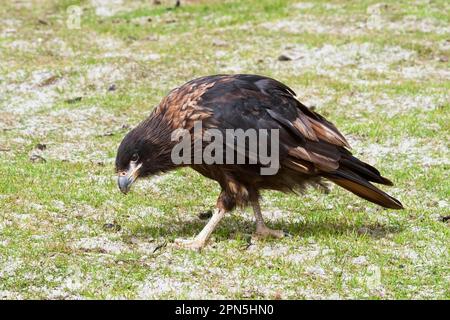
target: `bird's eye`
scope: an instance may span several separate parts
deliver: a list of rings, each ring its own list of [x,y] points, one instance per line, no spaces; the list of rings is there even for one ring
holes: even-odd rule
[[[134,153],[131,158],[131,161],[134,162],[138,161],[139,157],[140,156],[136,153]]]

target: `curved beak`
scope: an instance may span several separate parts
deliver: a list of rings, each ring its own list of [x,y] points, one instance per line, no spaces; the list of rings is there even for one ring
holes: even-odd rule
[[[130,176],[119,176],[118,179],[118,184],[119,188],[122,193],[127,194],[130,189],[131,186],[134,181]]]
[[[141,166],[141,164],[136,165],[134,164],[130,164],[129,168],[127,171],[123,171],[119,172],[118,180],[118,184],[119,188],[122,193],[126,194],[130,191],[131,186],[139,176],[139,169]]]

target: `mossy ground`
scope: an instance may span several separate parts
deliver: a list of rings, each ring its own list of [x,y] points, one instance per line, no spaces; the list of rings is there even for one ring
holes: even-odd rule
[[[448,1],[396,1],[380,3],[373,1],[298,2],[285,0],[207,1],[183,1],[180,8],[168,10],[175,1],[164,1],[159,7],[148,1],[49,1],[5,2],[0,8],[0,228],[0,298],[66,298],[281,298],[285,299],[362,298],[379,299],[450,298],[450,228],[439,218],[450,214],[449,152],[450,26]],[[402,201],[405,211],[384,210],[336,187],[327,195],[313,189],[303,196],[265,192],[262,205],[269,224],[294,236],[280,240],[248,241],[254,227],[251,211],[236,211],[224,219],[210,244],[201,254],[176,248],[171,244],[175,238],[195,236],[205,224],[197,215],[213,207],[219,190],[216,184],[191,170],[181,170],[138,183],[126,197],[117,190],[113,167],[116,148],[126,132],[146,116],[169,90],[193,78],[214,73],[253,73],[271,76],[291,86],[301,100],[334,122],[349,139],[357,156],[372,164],[396,183],[387,191]],[[68,28],[69,13],[81,9],[80,29]],[[291,57],[291,61],[278,61],[281,54]]]

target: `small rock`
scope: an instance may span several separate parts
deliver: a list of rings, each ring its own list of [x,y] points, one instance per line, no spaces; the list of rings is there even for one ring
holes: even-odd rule
[[[117,232],[121,230],[121,226],[114,222],[115,223],[107,223],[103,225],[103,230],[108,231],[110,231]]]
[[[43,151],[44,149],[45,151],[47,147],[46,144],[44,144],[38,143],[36,146],[37,149]]]
[[[208,219],[212,217],[212,212],[211,210],[207,210],[209,211],[199,213],[198,217],[200,218],[198,219],[204,220]]]
[[[439,57],[439,62],[448,62],[448,57],[446,56],[443,56]]]
[[[292,59],[292,58],[284,54],[282,54],[278,57],[278,61],[291,61]]]
[[[42,25],[48,25],[49,24],[46,20],[42,19],[38,19],[38,23]]]

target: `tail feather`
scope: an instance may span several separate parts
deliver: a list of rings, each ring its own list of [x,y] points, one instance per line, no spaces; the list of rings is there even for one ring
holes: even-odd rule
[[[351,156],[347,156],[342,158],[339,162],[342,166],[347,168],[351,171],[356,173],[369,181],[386,185],[392,186],[393,184],[388,178],[382,177],[380,173],[377,169],[370,165],[361,161],[355,157]]]
[[[363,198],[367,200],[387,208],[396,209],[402,209],[403,205],[396,199],[392,197],[383,191],[377,188],[364,178],[357,174],[351,171],[341,168],[336,171],[331,173],[324,174],[324,176],[330,180],[338,185]],[[384,178],[385,180],[390,181]]]

